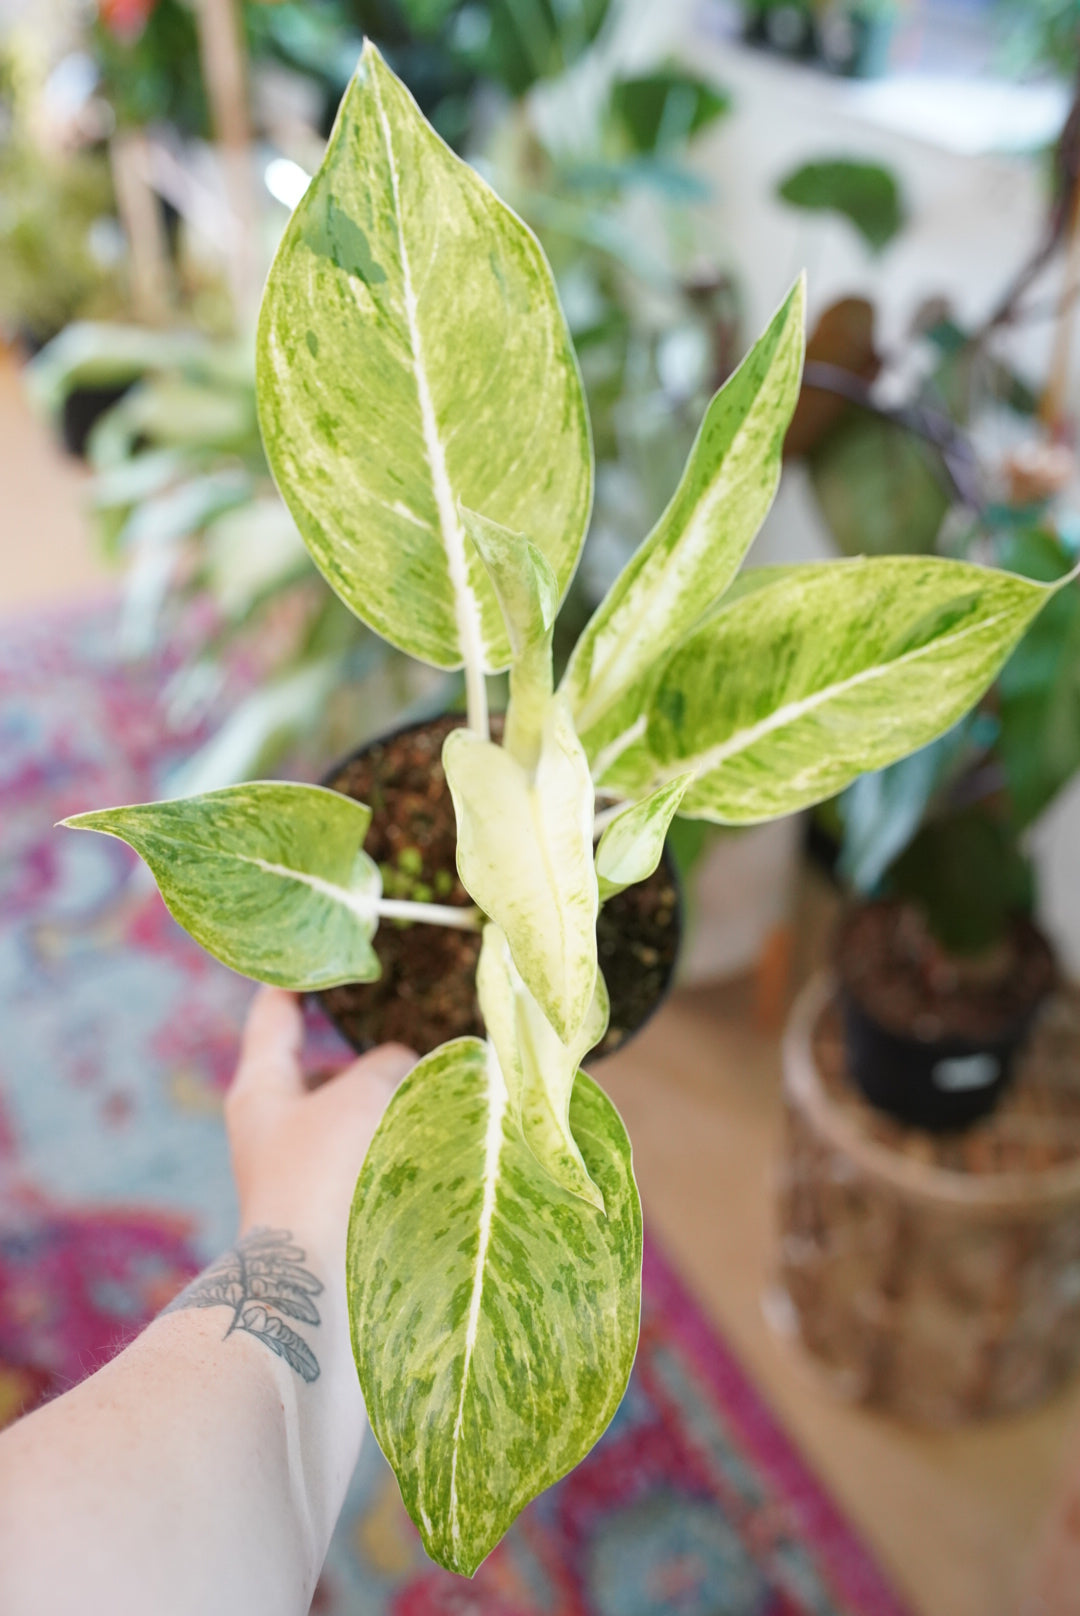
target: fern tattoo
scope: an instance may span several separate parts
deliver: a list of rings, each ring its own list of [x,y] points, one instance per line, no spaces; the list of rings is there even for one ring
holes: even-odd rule
[[[325,1287],[304,1265],[307,1253],[293,1242],[291,1232],[260,1227],[250,1231],[239,1243],[200,1275],[166,1307],[165,1312],[225,1306],[234,1313],[223,1339],[239,1329],[253,1335],[279,1356],[307,1383],[314,1382],[320,1375],[319,1361],[302,1336],[285,1321],[291,1318],[318,1327],[321,1318],[313,1300]]]

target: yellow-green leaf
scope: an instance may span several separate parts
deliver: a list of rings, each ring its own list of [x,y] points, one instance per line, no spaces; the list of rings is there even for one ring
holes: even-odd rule
[[[599,904],[592,845],[593,793],[588,764],[563,702],[554,698],[548,708],[537,767],[533,776],[503,748],[466,729],[453,729],[444,742],[443,763],[457,818],[457,865],[463,883],[482,911],[503,929],[517,969],[561,1039],[568,1043],[583,1023],[592,1001],[597,969],[596,920]]]
[[[636,794],[692,769],[697,777],[680,803],[681,814],[729,823],[748,823],[780,816],[836,793],[861,773],[883,767],[945,732],[981,695],[1053,590],[1006,572],[938,558],[885,557],[777,569],[774,579],[715,611],[672,656],[653,691],[643,736],[612,765],[606,784]]]
[[[626,1133],[612,1104],[585,1074],[577,1077],[570,1120],[589,1173],[603,1194],[607,1215],[556,1188],[537,1164],[512,1116],[498,1063],[477,1039],[462,1039],[438,1048],[415,1067],[390,1101],[358,1180],[349,1229],[347,1279],[353,1347],[371,1427],[398,1479],[404,1503],[432,1559],[460,1574],[471,1575],[528,1501],[578,1463],[602,1434],[625,1391],[636,1347],[640,1302],[641,1218]]]
[[[559,604],[559,585],[543,554],[524,536],[512,532],[480,514],[461,508],[465,527],[489,574],[505,622],[512,653],[510,673],[510,697],[505,720],[503,742],[509,752],[530,772],[538,761],[544,721],[553,688],[552,655],[552,631]]]
[[[577,643],[563,683],[590,760],[610,754],[639,717],[644,690],[656,662],[682,638],[729,585],[768,510],[778,485],[784,436],[799,394],[804,342],[804,286],[800,279],[758,342],[710,403],[676,493],[654,528],[611,587]]]
[[[506,667],[511,653],[495,594],[458,511],[461,504],[531,538],[565,590],[576,565],[590,510],[592,469],[588,423],[576,361],[547,263],[532,233],[437,136],[369,41],[341,106],[322,166],[289,222],[269,277],[261,311],[257,350],[260,418],[271,471],[317,564],[342,599],[376,631],[409,653],[439,666]]]
[[[381,969],[371,946],[381,888],[378,868],[362,850],[371,810],[346,796],[314,786],[283,782],[254,782],[182,799],[83,813],[62,821],[66,827],[102,832],[129,843],[149,865],[171,914],[207,951],[230,968],[257,980],[296,991],[312,991],[348,982],[377,979]]]
[[[482,1015],[507,1086],[510,1106],[536,1159],[558,1186],[603,1211],[603,1196],[590,1177],[570,1127],[570,1102],[580,1061],[604,1036],[609,1019],[609,1000],[602,975],[598,970],[592,1004],[585,1020],[569,1046],[563,1044],[517,972],[502,929],[491,923],[485,926],[477,977],[477,990]]]
[[[632,884],[646,880],[655,870],[660,862],[668,829],[694,776],[693,771],[682,774],[618,814],[605,829],[596,849],[596,866],[601,903]]]

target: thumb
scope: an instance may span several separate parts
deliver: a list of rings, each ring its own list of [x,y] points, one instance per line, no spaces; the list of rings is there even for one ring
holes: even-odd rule
[[[294,995],[279,989],[263,986],[258,989],[251,1003],[243,1034],[240,1057],[230,1090],[233,1095],[254,1089],[299,1095],[304,1090],[300,1057],[303,1033],[303,1022],[298,1000]]]

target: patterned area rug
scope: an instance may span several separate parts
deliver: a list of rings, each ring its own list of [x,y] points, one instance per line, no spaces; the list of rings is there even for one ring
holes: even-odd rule
[[[251,987],[210,960],[179,931],[118,842],[53,830],[57,818],[80,809],[161,795],[181,754],[160,740],[159,693],[167,669],[116,665],[114,611],[104,607],[8,625],[0,650],[0,1313],[0,1422],[74,1383],[128,1340],[232,1236],[235,1211],[219,1108]],[[804,1616],[903,1616],[899,1601],[653,1246],[647,1253],[642,1341],[631,1387],[606,1437],[577,1471],[535,1501],[471,1584],[436,1570],[426,1561],[376,1446],[368,1440],[313,1608],[327,1616]],[[316,1060],[344,1058],[326,1026],[311,1028]]]

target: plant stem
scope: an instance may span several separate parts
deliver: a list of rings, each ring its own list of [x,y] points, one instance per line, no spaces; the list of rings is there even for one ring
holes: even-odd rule
[[[481,665],[466,659],[464,669],[466,693],[468,727],[484,739],[490,739],[487,696],[485,676]]]
[[[481,930],[482,916],[474,906],[465,907],[380,898],[374,906],[376,912],[381,919],[399,919],[417,923],[429,923],[462,930],[477,931]]]
[[[598,838],[611,822],[619,816],[629,805],[626,801],[619,801],[603,809],[595,814],[593,831],[594,839]]]

